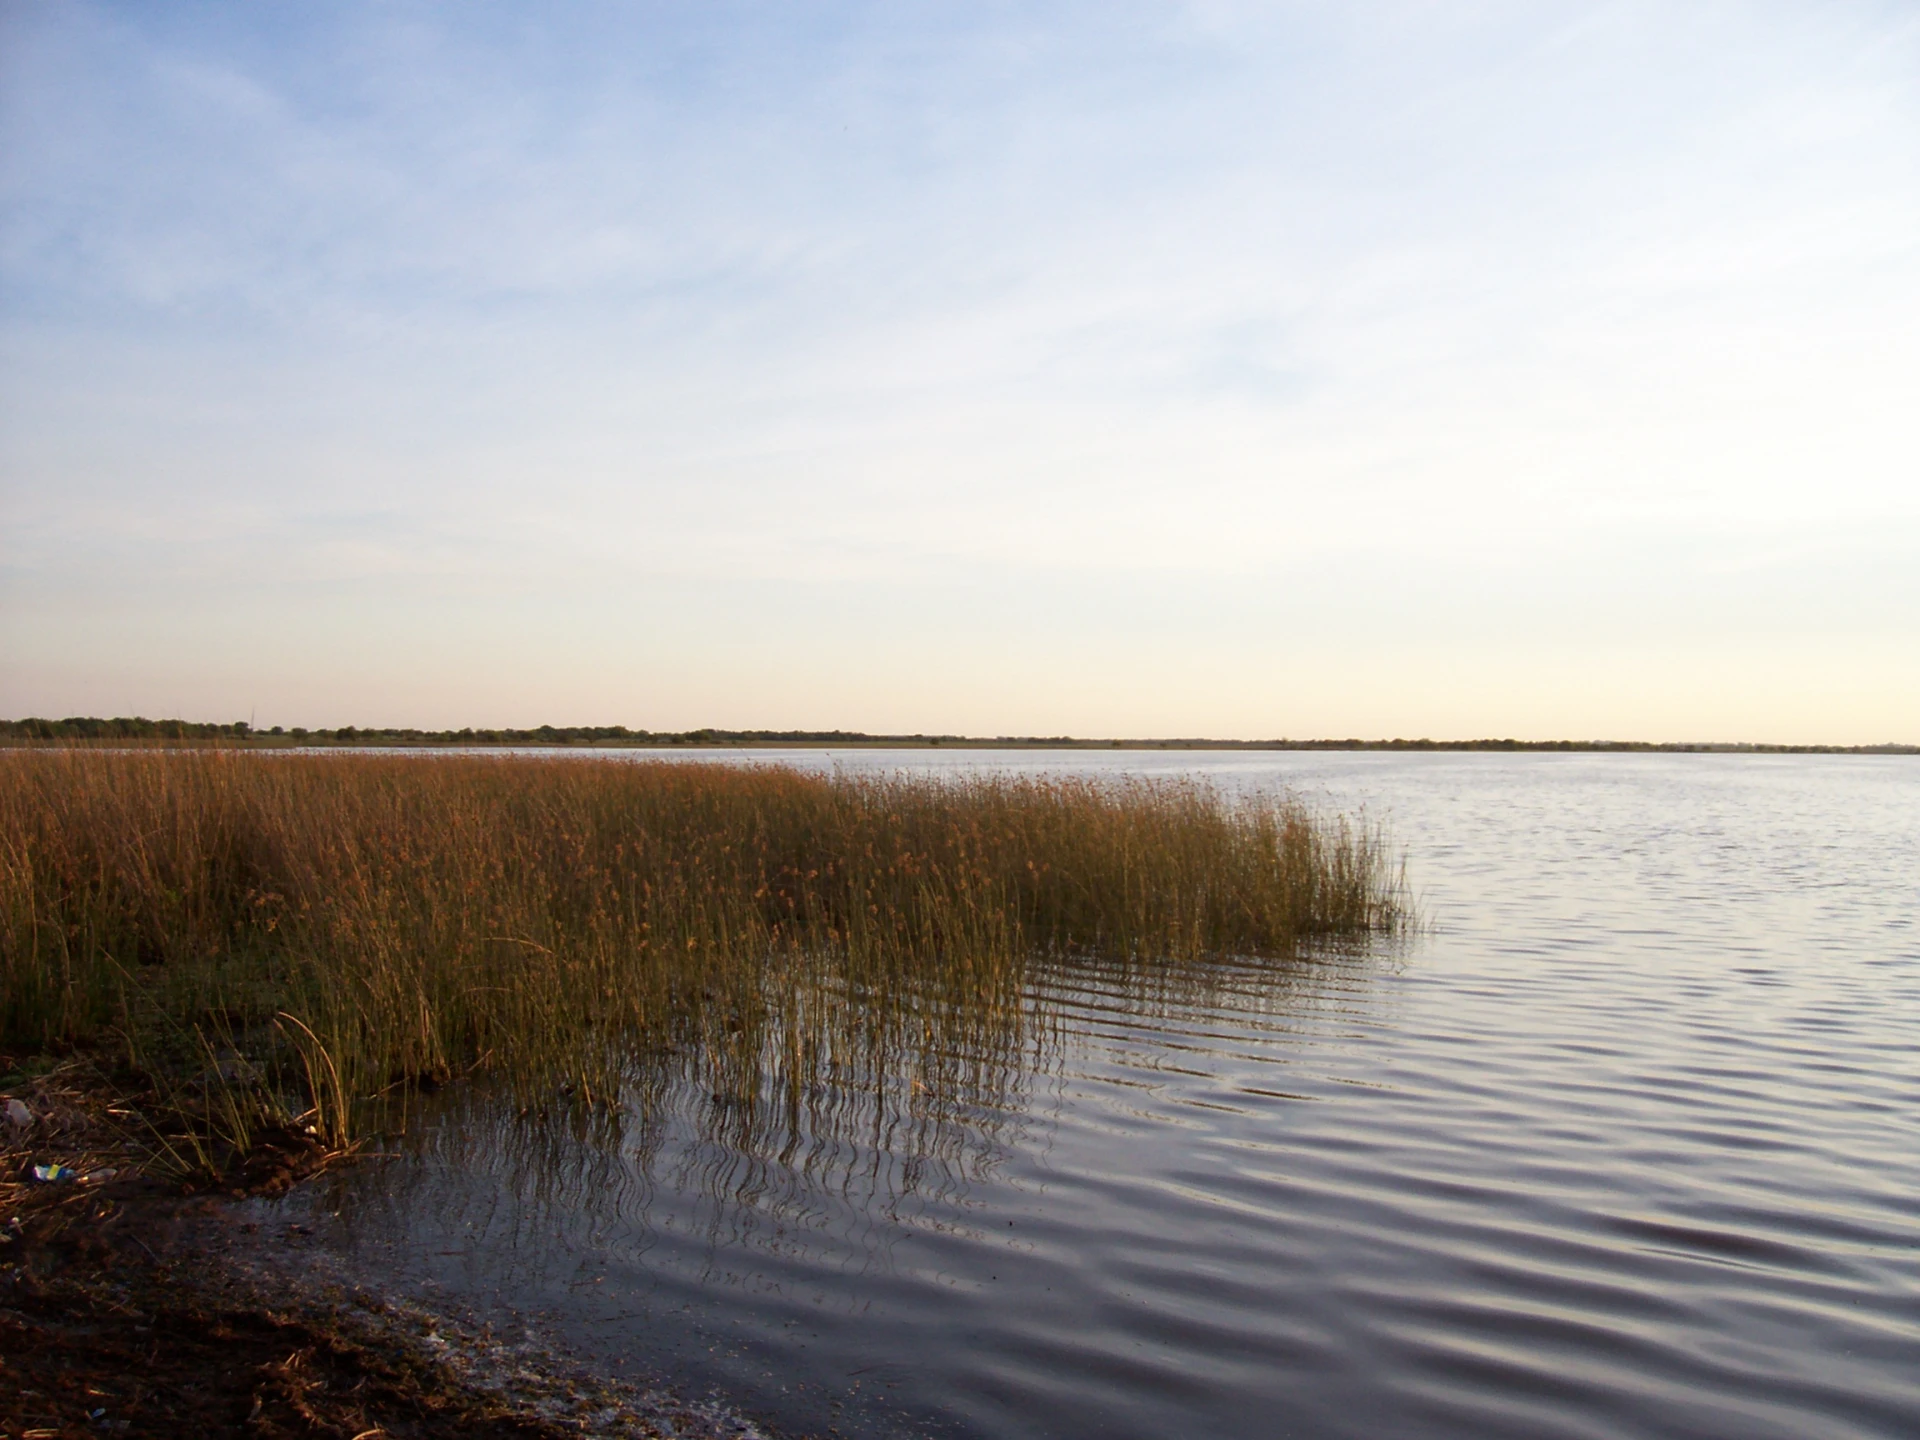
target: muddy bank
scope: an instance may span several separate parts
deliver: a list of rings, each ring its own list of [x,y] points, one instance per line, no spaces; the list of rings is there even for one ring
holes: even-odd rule
[[[0,1094],[0,1433],[10,1437],[338,1437],[343,1440],[461,1435],[486,1440],[595,1436],[765,1440],[765,1432],[723,1408],[597,1378],[529,1335],[509,1337],[330,1279],[300,1243],[299,1229],[269,1233],[235,1218],[233,1195],[279,1193],[334,1159],[297,1136],[281,1136],[233,1164],[221,1193],[190,1189],[170,1177],[96,1072],[75,1064]]]

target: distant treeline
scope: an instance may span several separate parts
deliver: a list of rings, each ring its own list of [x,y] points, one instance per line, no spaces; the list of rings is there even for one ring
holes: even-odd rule
[[[59,720],[31,717],[16,721],[0,721],[0,737],[33,740],[135,739],[144,740],[229,739],[244,738],[253,733],[247,721],[224,724],[148,719],[144,717],[118,717],[111,719],[92,717],[71,717]]]
[[[137,717],[79,717],[0,720],[0,739],[39,741],[78,740],[218,740],[275,743],[375,745],[570,745],[881,744],[978,743],[955,736],[872,736],[846,731],[730,731],[703,729],[681,732],[651,732],[618,725],[428,730],[405,727],[255,727],[247,721],[220,723],[160,720]],[[1009,743],[1084,744],[1060,736],[1057,741],[1005,741]]]
[[[788,746],[1261,750],[1889,754],[1920,754],[1920,745],[1889,743],[1861,746],[1587,740],[1526,741],[1514,739],[1313,739],[1225,740],[1196,737],[1148,739],[1087,739],[1063,735],[978,737],[918,734],[873,734],[845,731],[699,729],[679,732],[655,732],[618,725],[432,730],[344,726],[336,729],[275,726],[258,730],[247,722],[212,723],[130,717],[0,720],[0,741],[218,741],[256,745],[281,745]]]

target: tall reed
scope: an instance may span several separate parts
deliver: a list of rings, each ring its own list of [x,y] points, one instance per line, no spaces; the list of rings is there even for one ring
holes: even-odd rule
[[[696,1047],[742,1076],[776,1034],[795,1073],[858,1041],[858,1026],[930,1025],[929,1015],[1017,1010],[1030,957],[1079,950],[1141,958],[1287,954],[1304,938],[1391,929],[1403,919],[1402,893],[1378,834],[1277,798],[1233,802],[1198,782],[1141,780],[821,777],[773,766],[508,758],[17,750],[0,754],[0,1045],[37,1050],[116,1042],[149,1069],[199,1054],[216,1073],[260,1073],[299,1095],[324,1130],[342,1137],[364,1098],[474,1068],[602,1086],[634,1046]]]

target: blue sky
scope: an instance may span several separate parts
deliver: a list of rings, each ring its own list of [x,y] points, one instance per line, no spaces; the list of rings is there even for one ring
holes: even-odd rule
[[[119,5],[0,3],[0,714],[140,713],[306,725],[610,723],[1088,734],[1605,736],[1866,742],[1920,737],[1920,14],[1901,4]]]

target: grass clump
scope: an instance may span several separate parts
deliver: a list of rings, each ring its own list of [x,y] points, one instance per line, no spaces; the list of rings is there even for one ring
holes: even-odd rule
[[[695,1051],[746,1075],[777,1046],[794,1074],[903,1031],[1016,1011],[1032,956],[1077,951],[1152,960],[1290,953],[1306,938],[1393,929],[1403,918],[1402,894],[1378,835],[1274,797],[1234,803],[1200,782],[979,776],[956,779],[819,777],[780,767],[507,758],[14,750],[0,753],[0,1045],[23,1052],[117,1045],[140,1074],[170,1076],[173,1112],[241,1144],[250,1128],[301,1121],[335,1144],[347,1138],[359,1106],[477,1069],[610,1094],[622,1059],[643,1048]]]

